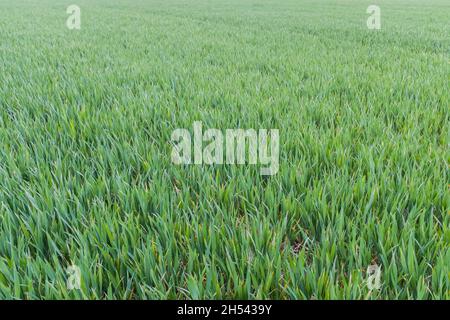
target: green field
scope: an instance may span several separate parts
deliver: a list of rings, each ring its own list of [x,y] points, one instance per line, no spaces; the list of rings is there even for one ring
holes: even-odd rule
[[[449,129],[450,111],[450,2],[446,0],[297,0],[117,0],[0,0],[0,298],[6,299],[235,299],[450,299]],[[171,134],[175,128],[191,128],[195,120],[210,128],[278,128],[280,135],[279,172],[272,176],[261,176],[257,165],[174,165],[171,160]],[[73,3],[81,7],[81,30],[68,30],[66,8]],[[373,3],[381,7],[381,30],[368,30],[366,8]],[[381,288],[369,291],[367,268],[374,263],[381,267]],[[81,269],[81,288],[70,290],[66,283],[70,274],[66,269],[73,264]]]

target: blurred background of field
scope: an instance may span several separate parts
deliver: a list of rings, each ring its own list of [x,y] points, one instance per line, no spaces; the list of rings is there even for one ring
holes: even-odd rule
[[[449,299],[450,232],[449,225],[448,161],[450,54],[450,1],[276,1],[272,0],[116,1],[45,1],[0,0],[0,298],[125,298],[277,298],[281,299],[392,298]],[[278,128],[280,132],[280,170],[275,177],[261,177],[256,166],[174,166],[170,161],[170,133],[176,128],[190,128],[196,119],[209,128]],[[368,294],[365,271],[374,262],[382,266],[382,290]],[[70,291],[66,289],[66,268],[75,263],[82,271],[82,289]],[[72,3],[81,6],[81,31],[66,29],[66,7]],[[381,31],[368,31],[366,8],[373,3],[381,6]]]

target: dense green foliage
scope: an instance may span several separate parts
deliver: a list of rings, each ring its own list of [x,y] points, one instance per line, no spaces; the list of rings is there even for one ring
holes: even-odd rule
[[[122,299],[161,298],[275,298],[279,299],[450,298],[450,249],[448,167],[450,52],[449,29],[450,3],[444,0],[416,1],[399,0],[373,1],[381,7],[382,30],[372,31],[366,27],[368,1],[281,0],[91,0],[0,0],[0,298],[46,298]],[[176,166],[171,163],[171,132],[176,128],[190,128],[197,119],[210,128],[276,128],[280,130],[280,170],[276,176],[260,176],[257,165]],[[366,267],[375,262],[382,267],[382,289],[369,293],[366,283]],[[75,3],[81,7],[81,31],[66,28],[67,6]],[[81,268],[81,290],[66,289],[67,267],[74,264]]]

